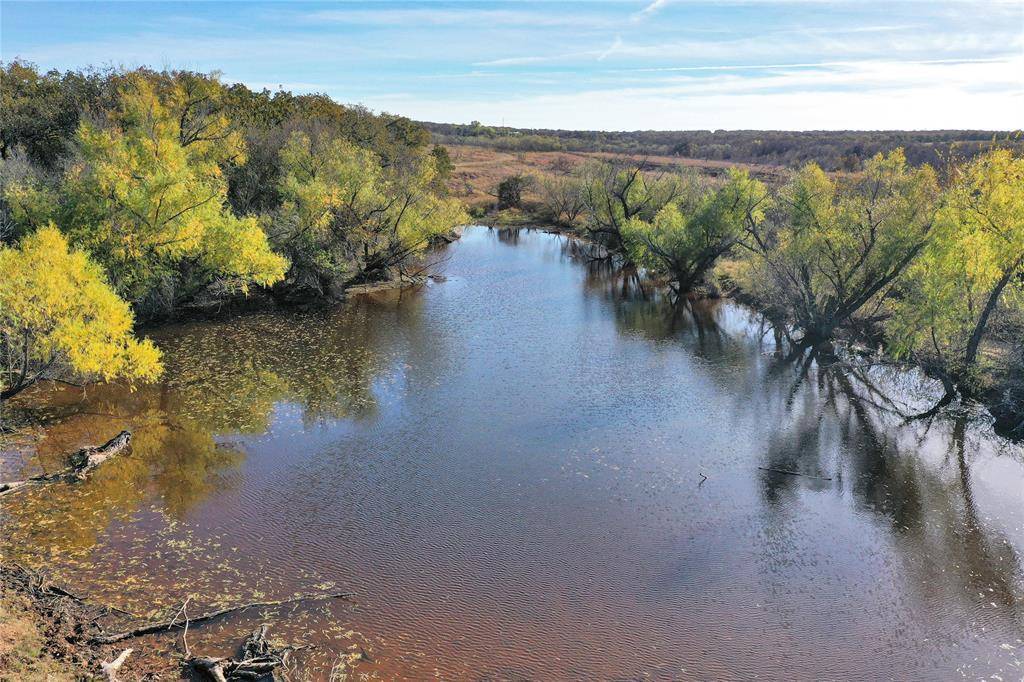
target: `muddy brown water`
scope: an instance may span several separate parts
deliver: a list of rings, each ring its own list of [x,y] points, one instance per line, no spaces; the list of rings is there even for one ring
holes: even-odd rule
[[[916,379],[782,362],[754,314],[733,303],[712,302],[674,310],[655,298],[639,297],[629,279],[590,267],[573,257],[563,237],[473,228],[443,252],[445,280],[414,291],[368,296],[331,312],[262,314],[163,328],[153,336],[167,354],[164,383],[130,392],[118,386],[44,388],[14,406],[48,422],[42,441],[8,449],[0,475],[8,478],[57,465],[62,453],[131,427],[135,450],[78,487],[53,486],[3,501],[3,553],[42,567],[85,596],[143,614],[165,614],[193,593],[192,610],[332,588],[358,591],[356,599],[243,613],[192,633],[191,646],[225,650],[257,622],[270,622],[279,638],[318,646],[299,655],[314,679],[325,678],[340,651],[361,646],[369,656],[354,672],[378,679],[960,679],[1021,679],[1024,637],[1024,454],[975,420],[943,419],[905,424],[888,402],[896,394],[916,401]],[[156,637],[146,646],[174,647],[173,637]]]

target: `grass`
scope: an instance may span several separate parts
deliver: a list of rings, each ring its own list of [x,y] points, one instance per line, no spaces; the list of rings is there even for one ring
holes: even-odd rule
[[[699,160],[665,156],[639,156],[599,152],[511,152],[470,145],[449,145],[448,150],[455,167],[448,183],[450,193],[464,202],[470,209],[491,207],[496,201],[494,194],[500,180],[512,175],[563,175],[591,159],[627,158],[644,162],[654,170],[675,170],[691,167],[702,174],[714,176],[722,174],[729,166],[745,167],[757,177],[770,182],[781,178],[782,170],[777,167],[762,165]],[[528,190],[523,198],[529,203],[538,198]]]
[[[4,682],[61,682],[88,678],[53,658],[45,651],[45,640],[41,623],[24,596],[6,590],[0,593],[0,679]]]

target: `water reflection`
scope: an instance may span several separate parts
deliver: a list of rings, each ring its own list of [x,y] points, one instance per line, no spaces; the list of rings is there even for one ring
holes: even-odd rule
[[[135,451],[81,486],[35,491],[2,510],[7,544],[30,561],[48,561],[92,594],[129,593],[105,574],[140,580],[134,595],[175,604],[184,589],[248,597],[255,591],[286,595],[325,581],[354,586],[367,597],[355,612],[307,614],[300,636],[320,646],[329,669],[335,628],[357,628],[375,640],[374,662],[363,669],[382,678],[721,679],[951,678],[1019,675],[1024,588],[1024,459],[1019,448],[995,437],[983,421],[911,420],[918,391],[914,378],[840,358],[792,354],[759,316],[728,301],[670,301],[647,282],[574,241],[532,231],[469,229],[442,264],[447,281],[404,295],[386,294],[330,312],[261,315],[164,329],[157,338],[169,357],[166,383],[131,393],[111,386],[34,395],[48,423],[33,466],[56,467],[63,453],[127,427],[136,431]],[[184,564],[202,566],[203,585],[182,585]],[[184,540],[204,544],[202,553],[180,549]]]
[[[91,549],[113,520],[127,521],[143,502],[155,497],[169,516],[180,520],[210,496],[228,493],[235,484],[230,472],[241,464],[246,454],[236,437],[267,432],[275,410],[286,404],[298,407],[304,427],[341,420],[365,420],[377,413],[375,382],[389,370],[389,343],[379,319],[382,314],[397,317],[410,333],[418,333],[416,298],[398,301],[395,293],[387,292],[338,310],[309,313],[252,315],[224,322],[187,324],[159,330],[155,338],[165,353],[166,372],[162,383],[127,390],[118,384],[92,386],[82,389],[60,384],[41,386],[11,407],[44,427],[45,433],[23,475],[63,468],[67,454],[84,445],[104,442],[115,429],[128,428],[134,435],[131,456],[114,459],[82,485],[54,485],[31,493],[4,509],[6,540],[29,555],[81,554]]]

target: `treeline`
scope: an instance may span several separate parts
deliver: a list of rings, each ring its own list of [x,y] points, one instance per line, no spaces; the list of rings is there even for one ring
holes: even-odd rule
[[[625,161],[591,162],[565,175],[507,179],[497,193],[507,203],[516,196],[507,189],[533,183],[541,212],[550,220],[577,231],[614,256],[666,281],[680,297],[698,295],[709,287],[734,288],[766,314],[794,349],[821,348],[840,338],[886,347],[890,357],[915,364],[944,385],[943,405],[957,397],[984,398],[1024,435],[1024,169],[1024,154],[991,143],[987,152],[953,164],[942,177],[930,165],[912,166],[901,149],[869,158],[858,173],[829,174],[812,162],[793,172],[785,183],[772,189],[737,168],[721,179],[653,170]]]
[[[993,139],[1006,139],[1008,133],[996,131],[714,131],[639,131],[621,132],[544,129],[522,129],[486,126],[475,122],[468,124],[423,123],[439,144],[466,144],[516,152],[539,151],[602,152],[687,158],[778,165],[794,168],[809,162],[815,162],[825,170],[860,171],[864,162],[876,154],[902,147],[909,164],[941,166],[949,155],[970,158],[987,150]],[[1017,143],[1016,149],[1024,149],[1024,143]]]
[[[15,61],[0,67],[0,271],[0,398],[12,397],[41,377],[68,371],[85,377],[152,379],[161,369],[157,348],[132,336],[135,322],[161,319],[187,306],[208,305],[260,289],[279,299],[300,300],[339,293],[346,285],[382,281],[403,275],[427,245],[467,220],[459,203],[445,195],[444,182],[452,167],[443,148],[430,145],[430,132],[407,119],[340,105],[323,95],[296,95],[223,84],[215,74],[141,69],[41,73],[30,64]]]

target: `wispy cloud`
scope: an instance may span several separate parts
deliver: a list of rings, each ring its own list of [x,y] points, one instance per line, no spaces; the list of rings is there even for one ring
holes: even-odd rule
[[[723,75],[711,79],[681,77],[669,82],[648,87],[598,89],[569,94],[553,94],[489,100],[485,102],[416,100],[399,106],[415,108],[417,116],[430,121],[453,106],[480,121],[496,123],[503,118],[510,125],[528,127],[551,127],[551,121],[572,121],[574,129],[713,129],[717,128],[828,129],[957,128],[976,126],[983,129],[1008,130],[1020,126],[1018,113],[1024,105],[1024,86],[1017,75],[1024,70],[1024,58],[1018,57],[998,61],[926,64],[893,62],[867,62],[816,71],[786,72],[751,78]],[[750,112],[757,113],[752,127]]]
[[[574,14],[554,14],[550,12],[518,10],[434,7],[410,8],[393,8],[384,6],[379,9],[339,9],[323,10],[300,14],[300,20],[315,24],[331,23],[339,24],[389,26],[470,26],[481,28],[508,26],[543,27],[604,28],[616,25],[614,21],[607,18]]]
[[[667,0],[530,2],[526,3],[444,0],[244,5],[240,2],[154,3],[144,7],[99,1],[86,4],[4,2],[0,38],[0,59],[26,58],[47,69],[116,64],[223,71],[230,79],[261,87],[325,91],[342,101],[354,101],[422,118],[485,121],[568,128],[747,127],[993,127],[1020,116],[1024,74],[1024,6],[1020,1],[986,0]]]
[[[715,71],[746,71],[792,69],[842,67],[850,67],[872,62],[858,61],[825,61],[819,62],[764,64],[707,65],[697,66],[663,67],[627,69],[616,69],[608,71],[622,73],[630,72],[637,73],[688,72]],[[959,59],[915,60],[902,61],[898,63],[923,65],[940,64],[965,64],[970,63],[987,64],[1002,64],[1007,62],[1007,58]],[[894,62],[873,62],[876,63],[889,64]]]
[[[475,62],[471,65],[476,66],[516,66],[534,64],[549,62],[553,60],[568,58],[574,56],[579,56],[580,53],[571,53],[573,54],[545,56],[524,56],[504,58]]]
[[[640,21],[654,14],[664,7],[669,3],[669,0],[654,0],[650,2],[640,10],[631,16],[631,20],[635,22]]]
[[[622,48],[623,44],[622,38],[620,36],[616,36],[614,40],[610,46],[599,54],[597,58],[598,61],[603,61],[615,53]]]

